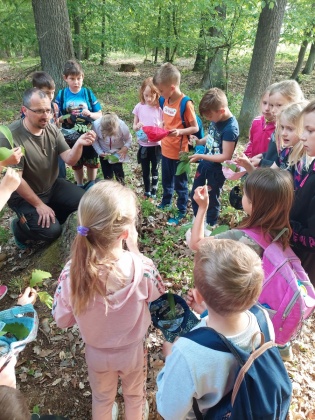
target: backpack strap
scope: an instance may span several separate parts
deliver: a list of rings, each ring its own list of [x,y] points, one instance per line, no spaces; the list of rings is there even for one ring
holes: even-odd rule
[[[84,87],[83,90],[84,88],[84,93],[86,101],[86,103],[87,103],[89,107],[89,111],[91,111],[92,113],[93,107],[93,102],[92,98],[91,91],[90,89]]]
[[[184,116],[186,108],[186,105],[188,101],[192,101],[191,97],[185,96],[181,99],[180,106],[180,115],[183,127],[186,128],[187,126]]]
[[[159,98],[159,105],[162,110],[163,110],[165,102],[165,98],[161,96]]]
[[[248,236],[252,239],[260,246],[265,250],[271,243],[276,242],[277,242],[280,237],[287,231],[288,231],[288,228],[283,228],[275,238],[270,240],[271,241],[266,240],[262,231],[261,231],[256,228],[251,229],[247,228],[249,229],[240,229]]]

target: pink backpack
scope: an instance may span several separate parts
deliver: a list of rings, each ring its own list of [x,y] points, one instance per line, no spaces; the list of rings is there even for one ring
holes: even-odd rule
[[[295,254],[290,247],[283,250],[281,244],[276,241],[281,235],[271,242],[267,241],[258,229],[242,229],[242,231],[264,249],[262,260],[265,275],[264,282],[261,294],[258,300],[262,306],[264,306],[268,312],[274,327],[275,333],[275,342],[280,345],[284,345],[292,339],[296,337],[302,326],[303,321],[309,317],[315,308],[315,292],[307,274],[304,270],[299,259]]]

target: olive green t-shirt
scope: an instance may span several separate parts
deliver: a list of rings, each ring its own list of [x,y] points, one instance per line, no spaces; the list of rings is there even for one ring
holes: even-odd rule
[[[15,166],[23,171],[23,178],[37,195],[43,194],[49,191],[58,177],[58,155],[69,149],[69,147],[60,131],[55,125],[49,124],[43,131],[42,135],[38,136],[33,135],[24,127],[22,118],[9,125],[9,129],[11,130],[15,146],[23,146],[25,149],[25,155],[21,160],[19,164]],[[1,132],[0,139],[0,147],[6,147],[11,148],[8,142]]]
[[[253,239],[246,235],[242,230],[238,229],[232,229],[225,232],[215,235],[214,238],[219,239],[229,239],[242,242],[252,248],[259,256],[260,257],[262,257],[264,251]]]

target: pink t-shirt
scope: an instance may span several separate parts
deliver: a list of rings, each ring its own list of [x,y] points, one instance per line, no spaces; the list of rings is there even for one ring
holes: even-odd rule
[[[160,126],[160,124],[163,120],[163,116],[162,109],[158,106],[151,106],[146,104],[138,103],[135,107],[132,113],[138,117],[139,121],[145,126]],[[142,146],[149,147],[156,146],[160,144],[160,142],[153,142],[143,141],[138,139],[138,143]]]
[[[256,156],[257,154],[264,153],[267,151],[270,140],[272,134],[275,130],[275,122],[271,121],[267,122],[263,116],[257,116],[252,122],[249,135],[249,141],[244,152],[246,156],[251,157],[249,158]]]

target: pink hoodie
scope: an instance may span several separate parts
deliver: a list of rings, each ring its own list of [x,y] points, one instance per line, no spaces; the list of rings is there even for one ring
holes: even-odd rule
[[[263,116],[258,116],[253,120],[250,128],[249,137],[249,141],[244,151],[245,155],[251,158],[261,153],[265,153],[267,151],[270,140],[272,134],[275,130],[275,122],[266,122],[265,117]]]
[[[103,298],[99,295],[89,305],[87,311],[82,313],[78,316],[74,316],[71,305],[70,298],[70,270],[71,260],[66,264],[59,278],[59,283],[55,293],[52,313],[59,328],[65,328],[70,327],[77,323],[84,342],[89,345],[98,348],[115,348],[129,345],[143,339],[151,322],[151,318],[148,307],[148,302],[155,300],[165,291],[164,286],[158,271],[150,259],[129,252],[132,258],[132,263],[130,269],[130,274],[133,280],[124,287],[109,296],[109,305],[107,315]]]

